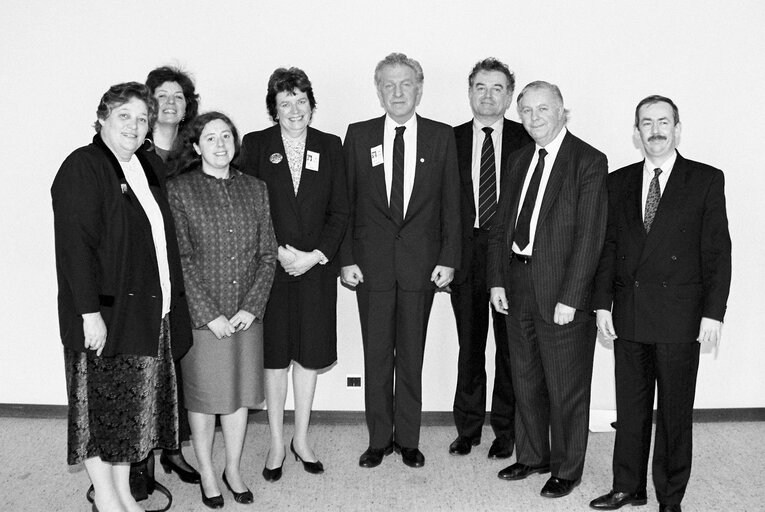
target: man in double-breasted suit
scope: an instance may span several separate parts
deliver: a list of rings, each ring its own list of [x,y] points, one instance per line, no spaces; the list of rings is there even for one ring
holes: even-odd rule
[[[591,378],[595,339],[595,321],[590,304],[591,288],[605,234],[607,206],[607,161],[606,156],[567,131],[562,95],[557,86],[544,82],[531,82],[518,96],[518,108],[523,124],[536,143],[511,155],[507,183],[503,185],[497,221],[489,242],[489,284],[491,301],[496,310],[508,315],[508,332],[513,383],[516,396],[516,463],[500,471],[499,478],[518,481],[534,473],[553,473],[541,491],[542,496],[553,498],[565,496],[579,483],[583,468],[587,442]]]
[[[485,354],[489,324],[489,296],[486,280],[487,244],[494,223],[502,177],[500,171],[512,152],[532,141],[520,124],[505,118],[505,113],[511,103],[516,78],[505,64],[493,58],[487,58],[477,63],[470,73],[468,95],[474,119],[454,128],[460,173],[462,236],[462,258],[451,287],[451,300],[456,320],[459,344],[458,371],[453,410],[457,436],[448,449],[451,454],[462,455],[470,453],[472,446],[479,445],[486,412],[487,380]],[[495,370],[490,421],[495,437],[488,454],[489,458],[509,458],[514,448],[515,399],[512,385],[505,319],[494,310],[492,317],[495,346]]]
[[[350,125],[344,142],[351,216],[340,254],[341,279],[348,286],[356,287],[365,357],[365,406],[370,445],[358,462],[363,467],[375,467],[394,449],[400,452],[404,463],[412,467],[421,467],[425,460],[418,447],[421,415],[421,372],[428,319],[435,291],[451,283],[460,256],[459,179],[452,127],[415,115],[422,94],[423,72],[418,62],[400,53],[392,53],[379,63],[374,71],[379,100],[386,112],[386,116]]]
[[[603,335],[614,340],[616,399],[618,422],[613,459],[613,490],[591,502],[592,509],[613,510],[627,504],[638,505],[647,503],[646,486],[655,386],[658,390],[658,410],[653,462],[653,480],[661,511],[679,511],[690,474],[692,454],[692,415],[701,342],[719,343],[731,276],[731,249],[724,195],[724,175],[719,169],[685,159],[675,150],[681,131],[678,109],[670,98],[650,95],[638,104],[635,114],[635,135],[642,144],[646,159],[613,172],[609,177],[609,215],[607,235],[596,278],[593,303],[597,311],[597,326]]]

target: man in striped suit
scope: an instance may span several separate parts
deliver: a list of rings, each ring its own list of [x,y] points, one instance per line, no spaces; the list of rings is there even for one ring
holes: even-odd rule
[[[590,304],[593,280],[605,236],[607,208],[607,161],[605,155],[566,130],[566,115],[560,90],[553,84],[539,81],[528,84],[518,96],[518,110],[524,126],[535,142],[511,155],[495,224],[489,243],[489,269],[487,278],[491,303],[498,312],[508,314],[508,333],[513,383],[518,414],[515,428],[517,462],[499,472],[499,478],[519,481],[534,473],[553,473],[540,492],[543,497],[555,498],[568,495],[581,480],[587,444],[591,379],[595,340],[595,321]]]

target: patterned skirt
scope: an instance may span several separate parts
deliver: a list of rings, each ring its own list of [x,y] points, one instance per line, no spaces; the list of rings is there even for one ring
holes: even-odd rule
[[[79,352],[64,348],[69,409],[68,420],[68,464],[73,465],[93,457],[100,457],[104,462],[117,463],[136,462],[144,459],[153,448],[178,448],[178,417],[176,379],[171,350],[171,338],[168,318],[164,317],[161,324],[157,357],[128,355],[119,355],[112,357],[97,357],[94,351]]]

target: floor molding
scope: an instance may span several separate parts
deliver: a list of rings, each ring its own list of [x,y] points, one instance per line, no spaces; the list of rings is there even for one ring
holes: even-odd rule
[[[699,423],[730,422],[752,422],[765,421],[765,408],[726,408],[722,409],[694,409],[694,422]],[[0,418],[29,418],[52,419],[66,418],[68,413],[68,405],[9,404],[0,404]],[[364,411],[312,411],[312,422],[331,425],[344,425],[363,424],[365,420]],[[423,411],[422,416],[422,426],[453,426],[453,416],[451,411]],[[249,415],[249,422],[267,424],[266,411],[252,410]],[[286,422],[292,422],[294,418],[293,411],[285,411],[285,418]]]

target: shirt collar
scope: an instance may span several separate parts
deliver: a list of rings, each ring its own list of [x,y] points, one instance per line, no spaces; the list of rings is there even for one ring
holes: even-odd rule
[[[502,117],[496,121],[492,124],[488,126],[493,129],[492,135],[495,134],[501,135],[504,124],[504,118]],[[483,124],[474,118],[473,121],[473,127],[475,132],[481,132],[486,125]]]
[[[566,127],[564,126],[559,133],[551,142],[547,144],[544,148],[547,152],[547,154],[553,158],[556,156],[561,146],[563,140],[565,136],[568,132]],[[537,153],[543,147],[535,143],[536,148],[535,149]]]
[[[670,157],[660,166],[656,166],[650,162],[647,158],[644,161],[644,171],[653,175],[655,169],[660,167],[663,176],[668,176],[672,170],[676,161],[677,157],[677,152],[678,151],[674,150]]]
[[[416,129],[417,124],[416,121],[417,115],[415,112],[405,123],[401,124],[393,120],[386,112],[385,121],[385,129],[390,131],[394,131],[396,127],[401,126],[405,126],[407,130],[403,133]]]

